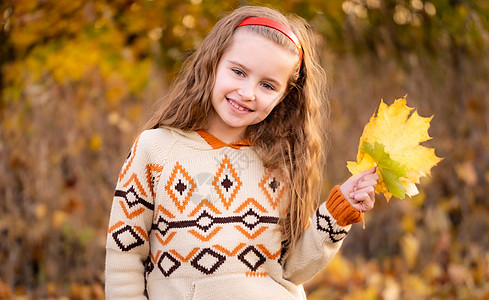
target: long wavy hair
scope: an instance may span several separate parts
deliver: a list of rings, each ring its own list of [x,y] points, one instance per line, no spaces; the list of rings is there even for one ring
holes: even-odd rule
[[[180,72],[168,93],[158,105],[159,109],[147,123],[144,129],[156,128],[167,126],[184,130],[192,130],[205,129],[208,117],[213,113],[211,97],[219,61],[230,44],[233,34],[237,30],[249,30],[271,40],[289,50],[297,52],[297,48],[285,35],[274,29],[253,25],[235,28],[241,21],[248,17],[264,17],[276,20],[291,28],[298,38],[304,51],[302,64],[298,64],[290,79],[287,94],[264,120],[247,128],[246,135],[254,145],[266,168],[279,171],[285,179],[288,186],[289,200],[280,222],[286,248],[292,249],[309,224],[311,215],[319,205],[319,198],[327,141],[325,131],[329,112],[326,99],[326,75],[319,62],[318,52],[320,39],[304,20],[294,15],[285,15],[270,8],[255,6],[245,6],[237,9],[219,21],[196,50],[184,63]]]

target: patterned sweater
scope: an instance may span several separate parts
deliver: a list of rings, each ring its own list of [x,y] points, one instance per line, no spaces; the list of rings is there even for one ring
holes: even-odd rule
[[[264,168],[253,148],[245,141],[227,144],[203,131],[191,132],[163,128],[144,131],[135,142],[119,176],[111,211],[106,250],[106,298],[111,299],[301,299],[306,298],[302,284],[325,266],[337,252],[352,223],[359,221],[359,214],[343,196],[337,186],[331,193],[326,204],[322,204],[313,216],[311,224],[286,260],[282,260],[282,238],[277,221],[287,202],[284,184],[276,174]]]

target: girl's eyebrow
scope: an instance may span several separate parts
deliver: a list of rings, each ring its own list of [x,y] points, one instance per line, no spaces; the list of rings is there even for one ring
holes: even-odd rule
[[[249,70],[247,67],[242,64],[238,62],[233,60],[229,60],[229,63],[233,65],[237,65],[238,67],[242,69],[246,72],[250,71]],[[266,82],[267,81],[268,81],[274,85],[278,88],[280,88],[282,86],[279,81],[276,80],[272,78],[264,78]]]

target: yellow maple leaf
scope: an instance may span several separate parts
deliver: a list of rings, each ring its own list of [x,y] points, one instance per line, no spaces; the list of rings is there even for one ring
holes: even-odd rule
[[[405,195],[412,196],[418,193],[416,184],[420,182],[420,178],[431,174],[430,170],[442,159],[436,156],[433,148],[425,147],[419,144],[432,138],[427,134],[433,116],[427,118],[419,116],[416,111],[406,105],[406,97],[395,100],[393,104],[388,107],[382,99],[376,115],[374,112],[361,137],[356,162],[347,162],[348,169],[354,175],[377,165],[380,178],[377,186],[376,193],[383,193],[388,202],[393,195],[402,199]]]

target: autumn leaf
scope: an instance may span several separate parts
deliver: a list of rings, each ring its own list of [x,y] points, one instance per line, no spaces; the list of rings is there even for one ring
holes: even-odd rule
[[[406,190],[401,182],[400,178],[406,176],[406,171],[404,167],[398,162],[390,158],[389,154],[385,152],[384,146],[376,141],[374,145],[363,141],[361,147],[360,145],[360,150],[364,152],[373,158],[382,177],[385,184],[388,188],[388,191],[394,196],[398,198],[403,198],[406,192]]]
[[[430,169],[442,160],[435,155],[434,149],[425,147],[419,144],[430,139],[428,132],[432,116],[427,118],[419,116],[416,111],[406,105],[406,97],[395,100],[393,104],[388,106],[381,100],[376,116],[375,112],[365,127],[359,143],[359,149],[356,162],[347,161],[347,166],[350,172],[355,175],[374,166],[377,166],[380,177],[375,193],[383,193],[388,202],[392,196],[402,199],[407,195],[412,196],[418,193],[416,184],[420,183],[420,178],[431,174]]]

